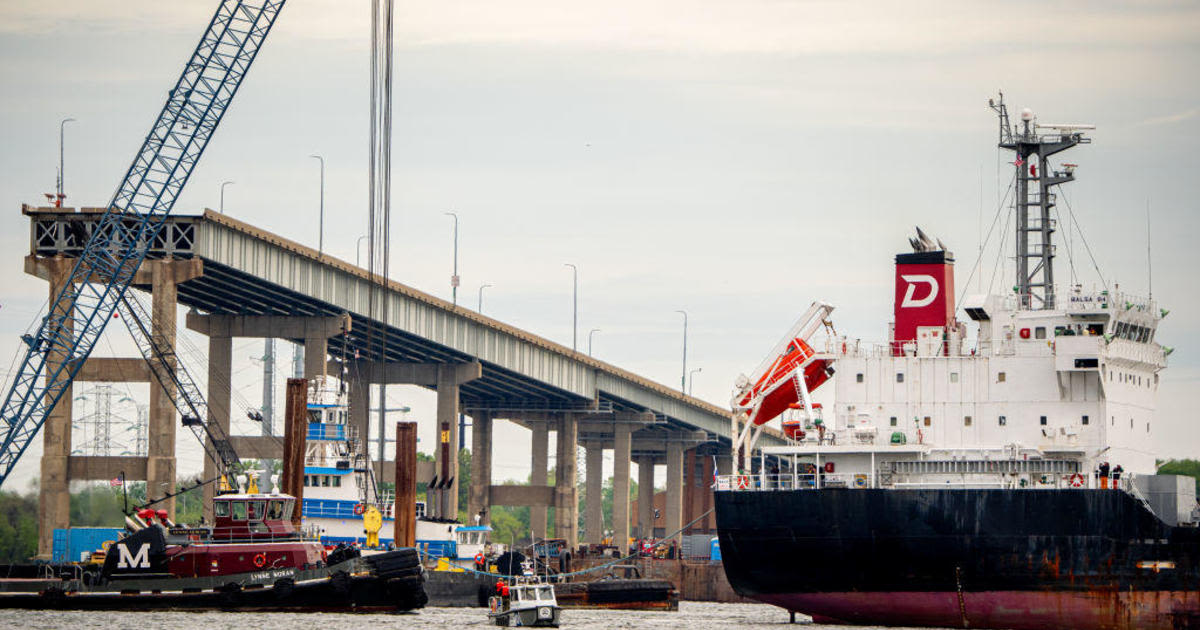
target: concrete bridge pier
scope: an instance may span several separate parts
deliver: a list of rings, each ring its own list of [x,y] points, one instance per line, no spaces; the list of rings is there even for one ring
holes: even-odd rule
[[[39,557],[49,557],[52,549],[53,529],[70,527],[70,504],[69,483],[73,480],[109,480],[123,475],[127,481],[145,480],[151,499],[174,491],[176,474],[175,445],[176,412],[170,397],[154,379],[144,358],[120,358],[94,357],[87,360],[76,375],[75,382],[143,382],[151,384],[148,417],[147,453],[143,456],[72,456],[71,430],[73,386],[68,385],[43,426],[43,451],[39,492]],[[202,262],[196,259],[166,259],[144,261],[134,277],[134,286],[151,291],[151,334],[171,348],[175,347],[177,285],[202,275]],[[69,281],[76,259],[62,256],[44,257],[30,255],[25,258],[25,273],[48,281],[51,302]],[[175,503],[173,498],[154,505],[155,509],[165,509],[173,518]],[[73,309],[73,304],[60,304],[60,313],[65,314]],[[47,375],[59,365],[51,361],[47,366]]]
[[[631,444],[632,426],[625,424],[619,424],[614,429],[614,483],[612,517],[613,535],[614,543],[622,554],[627,550],[630,533],[630,492]]]
[[[585,511],[584,542],[588,544],[598,544],[602,542],[604,533],[603,528],[602,496],[603,478],[603,447],[598,444],[587,444],[585,448],[585,495],[586,507]]]
[[[530,486],[546,486],[548,481],[548,465],[549,431],[548,422],[534,422],[531,427],[531,445],[532,449],[531,462],[531,473]],[[546,505],[530,505],[531,533],[534,540],[544,539],[547,535],[548,523],[548,509]]]
[[[578,543],[578,508],[576,462],[578,420],[574,414],[566,413],[561,415],[557,423],[556,447],[555,514],[556,537],[567,541],[568,548],[575,549]]]
[[[188,328],[209,337],[208,390],[206,396],[209,416],[207,421],[221,427],[231,440],[240,458],[276,458],[282,450],[277,438],[268,436],[245,436],[234,439],[230,432],[232,359],[232,341],[235,337],[305,339],[305,374],[322,374],[327,372],[327,360],[328,338],[349,333],[352,320],[348,314],[337,316],[257,316],[214,314],[207,315],[193,312],[187,315],[186,324]],[[215,493],[215,482],[204,485],[203,515],[207,522],[212,522],[212,498]],[[203,479],[213,479],[217,474],[217,467],[210,458],[205,458]]]
[[[491,523],[490,500],[490,490],[492,483],[492,433],[493,418],[490,412],[483,411],[472,413],[471,484],[468,490],[468,510],[469,524],[474,524],[474,520],[478,515],[480,524],[486,525]]]
[[[448,364],[434,363],[382,363],[362,361],[348,366],[351,422],[365,438],[368,425],[369,384],[409,384],[437,389],[437,442],[433,472],[425,481],[432,481],[435,475],[441,487],[449,478],[450,482],[446,488],[430,488],[427,492],[427,514],[434,517],[458,518],[458,417],[460,406],[460,388],[463,384],[482,377],[482,365],[477,362]],[[380,465],[380,470],[386,470],[385,466]],[[385,473],[380,479],[388,478]],[[473,514],[468,520],[473,522]]]
[[[654,483],[656,456],[649,454],[641,454],[636,459],[638,470],[638,518],[637,537],[643,539],[652,537],[654,532]]]
[[[668,441],[666,455],[666,500],[664,512],[666,518],[664,536],[668,536],[678,531],[682,527],[683,495],[683,444],[676,441]],[[680,541],[677,533],[671,540]]]

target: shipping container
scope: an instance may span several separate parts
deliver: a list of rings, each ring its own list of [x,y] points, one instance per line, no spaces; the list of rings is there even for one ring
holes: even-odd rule
[[[75,562],[86,559],[87,554],[104,548],[106,543],[114,542],[124,534],[124,530],[120,528],[82,528],[55,529],[53,533],[52,562],[58,563]]]

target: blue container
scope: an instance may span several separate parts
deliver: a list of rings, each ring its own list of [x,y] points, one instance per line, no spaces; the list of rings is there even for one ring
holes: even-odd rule
[[[82,560],[84,554],[101,550],[106,542],[114,542],[124,535],[124,530],[120,528],[70,528],[53,530],[52,549],[52,562],[56,563],[77,562]]]
[[[722,560],[718,537],[714,537],[711,539],[710,556],[710,563],[717,563],[722,561]]]

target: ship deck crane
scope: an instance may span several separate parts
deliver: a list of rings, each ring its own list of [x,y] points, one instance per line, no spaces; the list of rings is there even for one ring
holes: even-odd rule
[[[64,284],[35,333],[22,336],[26,348],[0,408],[0,487],[6,480],[94,348],[105,327],[122,303],[137,271],[238,90],[286,0],[222,0],[153,125]],[[212,430],[205,422],[206,435]]]
[[[731,401],[733,411],[731,433],[736,470],[741,470],[760,434],[762,426],[797,404],[801,405],[808,419],[814,416],[811,394],[833,374],[832,359],[820,356],[813,348],[811,342],[813,336],[822,326],[833,334],[830,316],[835,307],[823,302],[814,302],[748,377],[742,373],[735,382],[735,393]]]

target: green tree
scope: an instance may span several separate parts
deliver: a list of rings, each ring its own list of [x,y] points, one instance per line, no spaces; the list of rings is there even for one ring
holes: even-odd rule
[[[0,492],[0,563],[16,563],[23,562],[36,554],[38,537],[36,520],[37,510],[37,499],[34,493],[24,495],[8,492]]]

